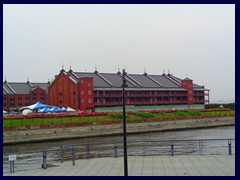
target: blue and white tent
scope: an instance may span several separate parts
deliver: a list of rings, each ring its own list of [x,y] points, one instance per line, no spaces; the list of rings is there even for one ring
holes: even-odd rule
[[[67,108],[62,107],[60,112],[67,112]]]
[[[50,109],[46,107],[43,108],[39,110],[37,111],[41,113],[46,113],[50,112]]]
[[[39,102],[36,103],[32,105],[20,108],[19,111],[26,110],[24,109],[29,109],[33,111],[40,109],[42,109],[46,107],[46,108],[50,108],[54,107],[54,106],[43,104]]]
[[[76,110],[69,107],[67,107],[66,110],[66,112],[75,112]]]
[[[60,112],[61,109],[57,107],[54,107],[50,109],[50,112],[55,113],[56,112]]]

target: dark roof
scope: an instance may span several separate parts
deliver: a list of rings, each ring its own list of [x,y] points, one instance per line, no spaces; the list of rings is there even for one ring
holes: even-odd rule
[[[127,75],[131,77],[134,79],[142,85],[142,87],[162,87],[156,83],[152,80],[146,76],[144,75],[130,74]]]
[[[6,93],[7,94],[14,94],[14,93],[9,86],[8,83],[3,83],[3,89]]]
[[[47,91],[48,83],[30,83],[24,82],[26,83],[18,82],[3,82],[3,94],[29,94],[30,91],[34,88],[38,87],[46,91]]]
[[[34,87],[38,87],[42,89],[47,92],[48,90],[48,88],[49,84],[47,83],[29,83]]]
[[[203,87],[194,83],[193,82],[193,87],[196,88],[203,88]],[[180,84],[182,80],[182,79],[179,78],[172,75],[172,77],[179,81]],[[190,80],[191,80],[191,79],[190,78]]]
[[[14,83],[10,82],[7,84],[9,84],[11,88],[15,91],[15,94],[29,94],[29,93],[31,90],[31,86],[27,83],[20,83],[22,82]]]
[[[111,85],[109,84],[101,78],[96,74],[94,73],[74,72],[74,74],[76,74],[79,78],[88,77],[93,77],[94,87],[111,87]]]
[[[113,86],[114,87],[121,87],[123,83],[123,81],[122,76],[118,74],[108,73],[99,73],[99,74],[109,81]],[[129,80],[129,82],[127,79],[127,83],[128,87],[135,87],[134,84],[134,82],[133,82]]]
[[[192,81],[192,79],[191,79],[187,77],[184,79],[182,80],[187,80],[190,81],[188,80]]]
[[[165,87],[172,88],[176,88],[180,87],[177,85],[166,77],[167,76],[157,75],[148,75],[157,81],[161,84],[162,84],[165,89]]]
[[[181,83],[182,79],[179,78],[169,74],[167,75],[153,75],[133,74],[127,74],[126,78],[128,87],[131,88],[181,88]],[[74,76],[75,80],[78,81],[77,77],[79,78],[88,77],[92,77],[94,82],[94,88],[118,88],[122,86],[122,78],[121,74],[116,73],[112,73],[86,72],[75,72],[69,75],[72,76],[70,77]],[[196,84],[193,84],[194,88],[203,88],[203,87]]]

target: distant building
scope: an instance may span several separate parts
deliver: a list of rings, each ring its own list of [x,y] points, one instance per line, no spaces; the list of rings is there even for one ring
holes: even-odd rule
[[[50,84],[50,82],[46,83],[30,83],[29,81],[25,82],[10,82],[4,81],[3,84],[3,110],[8,111],[15,111],[19,109],[20,107],[27,106],[33,104],[37,102],[46,103],[48,102],[48,87]]]
[[[56,74],[54,81],[48,86],[48,104],[60,107],[65,107],[69,106],[75,109],[82,110],[84,111],[90,109],[94,110],[95,108],[104,107],[114,107],[122,105],[122,76],[121,72],[113,73],[99,73],[96,69],[94,73],[84,72],[74,72],[70,69],[67,73],[63,68],[57,76]],[[126,89],[126,105],[143,106],[170,105],[183,105],[204,104],[209,102],[209,90],[204,88],[204,86],[196,85],[190,78],[181,79],[170,74],[154,75],[150,75],[145,72],[144,74],[127,74],[126,78],[128,87]]]

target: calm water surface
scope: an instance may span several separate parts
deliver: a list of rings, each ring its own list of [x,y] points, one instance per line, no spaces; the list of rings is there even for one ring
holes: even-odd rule
[[[205,129],[189,130],[175,131],[167,132],[145,133],[146,134],[128,135],[127,137],[127,141],[138,141],[157,140],[161,141],[162,140],[168,140],[191,139],[222,139],[235,138],[235,126],[230,126],[226,127],[222,127]],[[111,136],[109,137],[89,138],[85,138],[70,140],[58,141],[54,142],[34,143],[5,146],[3,147],[4,153],[13,153],[31,151],[43,150],[44,149],[58,148],[62,145],[75,145],[83,143],[105,142],[122,141],[122,136]]]

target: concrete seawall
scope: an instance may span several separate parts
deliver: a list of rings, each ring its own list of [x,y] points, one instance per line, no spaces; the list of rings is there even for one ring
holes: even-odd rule
[[[4,133],[3,144],[6,145],[16,144],[23,143],[28,143],[49,141],[53,141],[78,138],[93,137],[107,136],[118,135],[122,134],[122,124],[115,124],[113,125],[98,125],[86,126],[74,127],[56,128],[46,129],[28,130],[6,131]],[[137,123],[133,123],[127,124],[127,133],[130,134],[146,133],[155,132],[171,131],[191,129],[196,129],[213,127],[228,126],[235,126],[235,117],[231,116],[229,117],[219,117],[202,119],[180,120],[176,120],[156,122]]]

